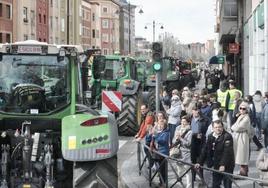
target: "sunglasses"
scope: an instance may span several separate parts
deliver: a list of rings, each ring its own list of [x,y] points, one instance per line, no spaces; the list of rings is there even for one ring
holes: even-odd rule
[[[246,108],[241,107],[238,109],[242,110],[246,110]]]

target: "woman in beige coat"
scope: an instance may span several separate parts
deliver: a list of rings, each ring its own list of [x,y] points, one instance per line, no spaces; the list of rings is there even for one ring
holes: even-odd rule
[[[244,102],[242,102],[239,107],[239,113],[237,114],[238,118],[235,123],[231,128],[233,132],[234,149],[235,157],[235,163],[240,166],[240,175],[244,176],[248,176],[248,172],[249,154],[249,146],[251,130],[250,127],[250,118],[248,112],[249,112],[249,108],[248,103]]]
[[[260,179],[264,180],[264,181],[268,182],[268,148],[265,148],[261,150],[257,158],[256,162],[256,166],[259,171],[260,169]],[[267,185],[266,183],[264,187],[268,187],[268,183]]]

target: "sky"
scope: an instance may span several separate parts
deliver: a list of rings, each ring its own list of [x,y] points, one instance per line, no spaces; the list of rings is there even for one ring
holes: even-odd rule
[[[141,36],[147,38],[147,40],[152,41],[153,36],[153,29],[152,24],[154,19],[157,24],[155,29],[156,35],[156,39],[158,38],[159,34],[163,34],[165,32],[172,33],[179,41],[183,43],[200,42],[205,42],[209,39],[215,39],[214,26],[216,22],[215,14],[215,0],[127,0],[132,4],[137,4],[135,22],[136,20],[136,29],[135,27],[136,36]],[[138,13],[141,7],[144,12],[142,15]],[[164,28],[162,31],[160,28],[162,23]],[[147,25],[147,29],[143,28]]]

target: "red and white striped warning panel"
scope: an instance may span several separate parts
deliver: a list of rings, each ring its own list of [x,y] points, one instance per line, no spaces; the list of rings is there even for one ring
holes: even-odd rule
[[[121,111],[122,101],[122,93],[118,91],[102,91],[102,111],[106,111],[117,112]]]

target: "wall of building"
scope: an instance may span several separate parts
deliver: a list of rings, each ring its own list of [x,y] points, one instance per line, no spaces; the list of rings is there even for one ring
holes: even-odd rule
[[[13,7],[12,0],[3,0],[1,1],[0,2],[1,6],[0,7],[1,11],[0,9],[0,43],[2,43],[11,42],[13,37],[12,32],[13,34],[13,17],[12,13],[13,11]]]
[[[266,23],[263,28],[261,25],[261,20],[257,18],[263,11],[262,7],[262,3],[260,3],[255,6],[252,1],[252,10],[250,14],[244,24],[244,38],[243,36],[244,46],[243,50],[244,52],[244,84],[245,88],[244,89],[246,94],[254,94],[256,90],[260,90],[263,92],[267,90],[268,88],[267,84],[268,80],[268,62],[264,60],[268,54],[265,50],[265,44],[267,44],[267,39],[265,39],[265,32],[267,25]],[[263,2],[267,4],[267,0]]]

